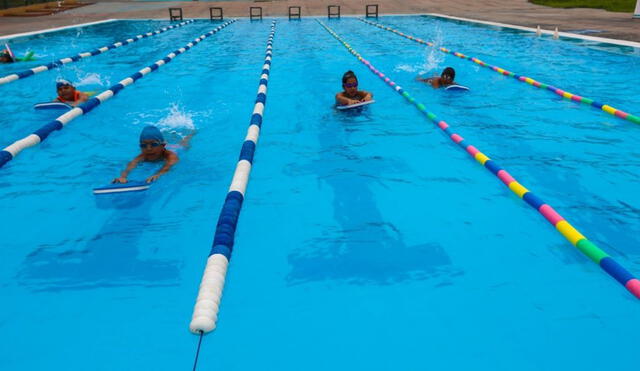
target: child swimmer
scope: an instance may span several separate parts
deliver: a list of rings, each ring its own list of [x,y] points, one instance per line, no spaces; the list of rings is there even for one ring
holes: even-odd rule
[[[57,102],[66,103],[70,105],[75,106],[88,100],[89,96],[87,93],[76,90],[72,83],[66,80],[61,79],[61,80],[56,81],[56,88],[58,96],[53,102]]]
[[[128,183],[127,175],[141,162],[164,162],[163,166],[153,175],[147,178],[145,182],[150,183],[156,180],[162,175],[168,172],[179,160],[176,153],[166,148],[167,144],[162,133],[157,127],[149,125],[142,129],[139,141],[140,143],[141,153],[132,160],[118,178],[115,178],[111,183]],[[190,134],[181,141],[181,146],[187,146],[188,142],[193,134]]]
[[[337,93],[335,98],[338,105],[350,105],[355,104],[366,101],[370,101],[372,98],[372,94],[366,91],[358,91],[358,81],[356,75],[351,71],[347,71],[342,78],[342,84],[344,91]]]
[[[446,87],[452,85],[457,84],[454,82],[455,76],[455,70],[451,67],[446,67],[441,74],[441,76],[436,76],[428,78],[422,78],[418,77],[417,80],[423,82],[430,84],[434,88]]]

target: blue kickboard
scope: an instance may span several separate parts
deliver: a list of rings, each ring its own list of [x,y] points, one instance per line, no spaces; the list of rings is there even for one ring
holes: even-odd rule
[[[120,183],[110,184],[106,186],[95,188],[93,190],[93,194],[97,195],[100,194],[108,194],[130,192],[137,192],[144,191],[150,188],[150,184],[143,181],[132,181],[124,184]]]
[[[34,105],[34,109],[39,110],[69,110],[73,108],[71,105],[65,103],[57,102],[46,102],[42,103],[38,103]]]
[[[367,101],[354,104],[350,105],[338,105],[335,107],[339,110],[345,110],[360,107],[365,106],[370,104],[375,103],[375,100],[369,100],[371,101]]]
[[[452,91],[467,91],[471,90],[467,87],[460,85],[450,85],[446,87],[445,86],[445,90]]]

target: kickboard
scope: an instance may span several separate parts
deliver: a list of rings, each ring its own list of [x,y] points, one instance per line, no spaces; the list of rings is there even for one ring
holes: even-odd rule
[[[460,85],[450,85],[446,87],[445,86],[445,90],[452,91],[467,91],[471,90],[467,87]]]
[[[38,103],[34,105],[34,109],[39,110],[69,110],[73,108],[73,107],[68,104],[60,102],[46,102],[42,103]]]
[[[130,192],[137,192],[144,191],[150,188],[151,184],[141,181],[132,181],[124,184],[120,183],[112,184],[106,186],[95,188],[93,190],[93,194],[97,195],[100,194],[108,194]]]
[[[339,110],[346,110],[359,107],[365,106],[370,104],[375,103],[375,100],[369,100],[371,101],[367,101],[354,104],[350,105],[338,105],[335,107]]]

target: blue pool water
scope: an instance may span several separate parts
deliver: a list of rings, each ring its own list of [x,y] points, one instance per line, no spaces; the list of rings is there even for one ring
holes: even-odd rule
[[[637,300],[563,238],[543,217],[526,205],[346,51],[315,19],[297,21],[278,20],[264,121],[237,233],[216,330],[204,337],[198,370],[605,370],[635,370],[640,314]],[[0,170],[1,251],[0,268],[0,367],[4,370],[75,370],[190,369],[198,340],[187,328],[217,220],[252,112],[270,23],[239,20],[141,80],[33,148],[28,148]],[[640,198],[637,193],[640,170],[640,126],[577,104],[352,19],[326,22],[361,54],[557,210],[579,230],[636,275],[640,273]],[[639,54],[635,49],[588,42],[556,41],[521,33],[426,17],[381,17],[380,22],[422,38],[634,114],[640,113]],[[31,110],[32,104],[54,98],[54,80],[60,76],[77,82],[81,90],[102,91],[215,27],[207,21],[198,22],[91,58],[0,87],[3,98],[0,144],[3,148],[56,117]],[[161,126],[173,142],[195,129],[190,148],[182,153],[180,163],[148,191],[131,197],[96,199],[90,189],[110,182],[138,152],[137,135],[146,123]],[[16,51],[32,48],[45,63],[166,26],[167,22],[120,22],[12,41]],[[349,69],[357,73],[361,88],[372,92],[377,102],[356,116],[332,109],[342,73]],[[448,94],[415,81],[416,75],[439,73],[446,65],[456,68],[458,81],[472,89],[466,94]],[[129,177],[141,180],[156,169],[146,164]],[[0,77],[15,71],[18,65],[0,65]]]

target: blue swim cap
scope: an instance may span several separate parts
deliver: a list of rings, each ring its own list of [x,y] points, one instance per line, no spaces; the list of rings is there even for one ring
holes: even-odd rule
[[[140,142],[144,141],[145,140],[153,140],[157,141],[161,143],[165,143],[163,135],[160,130],[156,127],[151,125],[147,125],[149,126],[144,127],[140,135]]]

